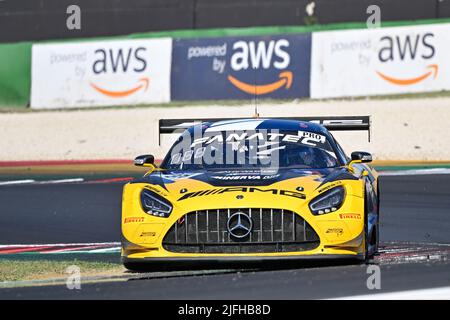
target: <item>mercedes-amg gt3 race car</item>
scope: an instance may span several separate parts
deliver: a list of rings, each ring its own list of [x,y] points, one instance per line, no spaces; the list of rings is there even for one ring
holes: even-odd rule
[[[350,258],[364,260],[370,259],[377,251],[379,238],[379,198],[378,173],[366,163],[373,161],[368,152],[353,152],[350,159],[329,131],[336,130],[370,130],[370,117],[318,117],[314,118],[246,119],[160,120],[160,134],[178,132],[179,136],[159,166],[155,166],[153,155],[138,156],[134,165],[147,166],[149,170],[144,177],[131,181],[124,186],[122,208],[122,261],[128,269],[139,269],[153,265],[166,265],[172,262],[187,263],[253,262],[298,259]]]

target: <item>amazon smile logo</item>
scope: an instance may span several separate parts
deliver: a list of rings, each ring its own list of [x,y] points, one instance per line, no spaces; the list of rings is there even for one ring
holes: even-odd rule
[[[279,74],[279,80],[269,84],[259,85],[252,85],[241,81],[237,79],[231,75],[228,76],[228,80],[237,88],[247,93],[251,94],[262,95],[270,93],[275,91],[283,87],[289,90],[292,84],[293,76],[292,71],[284,71]]]
[[[124,90],[112,91],[114,90],[108,90],[97,85],[91,82],[90,85],[93,89],[102,94],[109,97],[114,98],[120,98],[129,96],[143,89],[142,91],[146,91],[148,87],[149,83],[149,79],[148,77],[144,77],[140,79],[139,78],[138,84],[135,86],[131,88]]]
[[[236,75],[228,74],[227,79],[234,87],[243,92],[254,95],[263,95],[271,93],[283,88],[287,90],[291,88],[293,80],[293,72],[288,70],[290,63],[290,55],[287,50],[289,47],[289,41],[286,39],[278,39],[280,40],[260,41],[238,41],[233,44],[233,53],[230,62],[231,70],[237,73],[243,71],[257,72],[257,70],[267,70],[271,69],[279,70],[278,78],[272,82],[263,84],[251,84],[238,79]]]
[[[385,74],[378,71],[375,72],[383,79],[390,83],[397,85],[404,86],[416,84],[423,81],[433,75],[433,79],[437,79],[436,78],[438,74],[438,65],[436,64],[432,64],[425,67],[430,70],[429,71],[424,73],[421,75],[416,77],[408,78],[398,78],[386,75]]]

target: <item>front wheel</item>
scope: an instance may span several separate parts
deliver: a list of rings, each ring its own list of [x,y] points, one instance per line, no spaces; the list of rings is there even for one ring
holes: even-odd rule
[[[375,254],[376,250],[376,246],[373,243],[373,237],[375,236],[375,232],[372,232],[372,236],[369,236],[368,224],[365,221],[364,228],[364,259],[365,263],[369,263]]]
[[[378,220],[379,219],[377,216],[377,222],[373,228],[370,234],[368,218],[369,214],[369,208],[370,194],[366,185],[365,203],[364,208],[365,206],[364,219],[364,262],[369,263],[370,261],[378,251],[379,240],[378,233],[379,235],[378,225],[379,227]],[[379,210],[378,203],[377,205],[377,210]],[[371,207],[373,208],[373,204]]]

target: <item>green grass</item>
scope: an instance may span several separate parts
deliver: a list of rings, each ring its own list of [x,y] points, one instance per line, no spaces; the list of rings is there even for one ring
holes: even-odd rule
[[[65,272],[68,266],[75,265],[80,268],[81,276],[92,276],[100,274],[117,273],[123,271],[123,267],[119,263],[89,261],[71,260],[19,260],[0,259],[0,282],[10,281],[41,280],[61,278],[65,278],[69,276],[69,274]]]

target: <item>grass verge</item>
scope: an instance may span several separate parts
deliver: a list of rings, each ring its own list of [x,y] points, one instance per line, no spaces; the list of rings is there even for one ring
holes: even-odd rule
[[[40,260],[0,259],[0,282],[15,281],[46,280],[50,279],[65,278],[70,275],[67,271],[67,267],[74,265],[80,268],[81,277],[92,277],[97,276],[122,274],[125,269],[121,264],[117,263],[105,262],[73,260]]]

